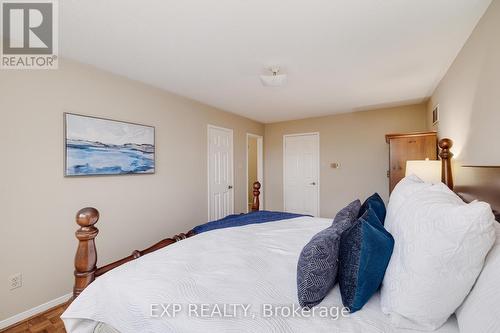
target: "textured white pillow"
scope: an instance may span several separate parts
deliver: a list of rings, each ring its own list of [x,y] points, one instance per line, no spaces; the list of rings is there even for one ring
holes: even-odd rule
[[[460,305],[471,289],[482,268],[485,257],[495,240],[494,217],[488,204],[481,202],[466,204],[443,184],[423,184],[413,180],[413,184],[402,184],[407,195],[403,201],[389,202],[388,212],[389,222],[386,226],[395,239],[394,251],[385,276],[381,292],[382,311],[390,316],[392,324],[397,327],[425,330],[434,330],[441,326]]]
[[[385,228],[392,226],[393,223],[397,223],[398,216],[398,212],[401,207],[410,196],[418,191],[423,190],[432,186],[432,183],[426,183],[417,176],[415,175],[411,175],[404,178],[396,185],[391,194],[389,202],[388,202],[386,218],[384,224]]]
[[[456,315],[459,327],[461,333],[474,333],[478,332],[487,333],[496,333],[500,332],[500,305],[499,307],[500,295],[500,223],[495,223],[496,235],[496,242],[486,258],[484,266],[472,290],[458,310],[456,311]]]

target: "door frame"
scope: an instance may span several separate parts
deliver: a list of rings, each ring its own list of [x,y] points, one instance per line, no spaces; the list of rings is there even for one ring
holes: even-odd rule
[[[257,179],[261,184],[260,194],[259,198],[260,204],[260,210],[264,210],[264,184],[263,180],[264,176],[264,165],[263,140],[264,140],[263,136],[246,132],[246,158],[245,156],[246,165],[245,170],[246,168],[246,211],[249,212],[248,204],[250,203],[248,180],[248,148],[249,138],[257,138]]]
[[[210,129],[216,129],[226,131],[231,134],[231,154],[230,169],[232,170],[231,175],[231,182],[233,187],[232,190],[232,210],[234,215],[235,200],[234,167],[234,133],[233,129],[207,124],[207,136],[206,134],[207,142],[207,201],[207,221],[210,222],[210,196],[211,198],[210,191]]]
[[[318,176],[317,183],[317,194],[318,192],[317,208],[318,216],[321,216],[320,205],[321,198],[320,185],[321,184],[320,177],[320,164],[321,160],[320,151],[320,132],[306,132],[304,133],[297,133],[287,134],[283,135],[283,155],[282,159],[283,169],[283,183],[282,187],[283,199],[283,211],[285,208],[285,203],[286,193],[285,189],[286,175],[286,162],[285,164],[286,156],[286,138],[289,137],[306,136],[313,135],[317,136],[318,141],[317,142],[317,178]]]

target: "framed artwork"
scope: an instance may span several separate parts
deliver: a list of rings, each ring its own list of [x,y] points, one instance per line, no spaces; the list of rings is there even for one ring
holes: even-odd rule
[[[438,105],[433,109],[432,113],[432,117],[433,125],[436,125],[439,121],[439,105]]]
[[[126,122],[68,113],[64,113],[65,131],[65,176],[117,175],[130,174],[153,174],[155,170],[155,127]]]

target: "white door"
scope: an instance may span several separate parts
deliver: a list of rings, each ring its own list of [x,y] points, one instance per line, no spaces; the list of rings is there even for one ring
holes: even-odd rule
[[[248,213],[251,209],[251,204],[253,201],[253,182],[258,181],[261,185],[259,199],[260,205],[258,210],[264,210],[264,190],[265,188],[263,180],[263,137],[258,135],[247,133],[247,203],[248,201],[247,210]],[[250,172],[252,163],[257,165],[254,172]],[[251,147],[251,140],[255,142],[257,147]],[[251,154],[251,150],[256,150],[255,154]],[[256,177],[252,174],[256,171]],[[255,158],[255,161],[251,161]]]
[[[285,135],[284,138],[284,210],[288,212],[307,214],[315,216],[319,216],[319,133],[313,133],[311,134]]]
[[[209,221],[217,220],[234,213],[233,167],[233,130],[208,125],[208,193]]]

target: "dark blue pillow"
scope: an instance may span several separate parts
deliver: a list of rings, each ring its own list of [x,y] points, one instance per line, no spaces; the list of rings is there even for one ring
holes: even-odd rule
[[[353,226],[341,236],[339,262],[339,282],[343,305],[350,309],[351,313],[360,310],[370,298],[379,288],[383,280],[384,275],[393,251],[394,244],[394,240],[391,234],[385,230],[373,209],[369,208],[357,221]]]
[[[338,271],[338,261],[340,241],[341,234],[352,226],[357,221],[357,217],[361,204],[359,200],[356,200],[340,211],[336,216],[331,226],[315,235],[303,249],[300,255],[297,266],[297,288],[299,304],[303,307],[312,307],[318,304],[324,299],[335,284]]]
[[[367,198],[361,207],[360,211],[358,216],[360,217],[365,214],[368,209],[370,208],[374,211],[382,225],[384,225],[384,223],[386,215],[386,209],[384,201],[382,199],[378,193],[375,193],[368,198]]]

